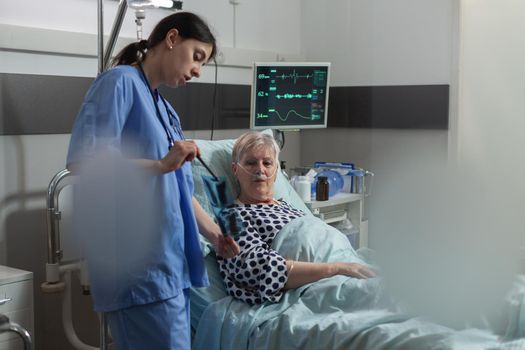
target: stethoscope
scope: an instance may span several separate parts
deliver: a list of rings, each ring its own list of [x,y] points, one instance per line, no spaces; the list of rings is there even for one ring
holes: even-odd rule
[[[168,145],[169,143],[168,150],[170,150],[174,146],[175,140],[169,129],[166,124],[158,106],[157,100],[145,73],[143,69],[142,62],[139,61],[138,64],[139,69],[145,81],[152,98],[156,111],[157,117],[162,125],[167,137]],[[181,140],[185,140],[180,124],[176,116],[172,113],[167,104],[165,100],[157,90],[158,96],[163,103],[167,112],[170,125],[180,138]]]

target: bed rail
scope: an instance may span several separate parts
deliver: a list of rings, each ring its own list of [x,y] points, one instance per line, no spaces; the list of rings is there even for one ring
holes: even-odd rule
[[[72,174],[68,169],[64,169],[55,174],[48,187],[47,196],[47,224],[48,230],[47,234],[48,250],[48,259],[47,263],[51,265],[58,264],[62,257],[62,252],[60,245],[59,222],[61,218],[61,213],[58,206],[58,197],[62,189],[72,183],[68,183],[64,180],[73,178]],[[48,282],[58,281],[56,278],[50,281],[48,277]]]
[[[28,331],[16,323],[11,322],[7,316],[0,314],[0,333],[8,332],[9,331],[17,333],[21,337],[23,341],[25,350],[32,350],[33,348],[31,337]]]
[[[60,242],[60,222],[62,215],[59,205],[59,197],[62,190],[67,186],[76,184],[77,178],[67,169],[63,169],[54,175],[48,187],[47,196],[47,247],[48,257],[46,265],[46,280],[41,286],[42,291],[46,293],[62,293],[62,315],[63,326],[67,339],[76,349],[85,350],[98,350],[98,348],[83,343],[78,337],[74,329],[71,315],[72,311],[71,302],[71,272],[79,272],[82,290],[85,295],[89,295],[89,285],[85,261],[81,259],[73,262],[62,264],[63,253]],[[107,334],[108,333],[105,315],[101,312],[99,315],[100,322],[99,327],[100,333],[100,350],[106,350],[109,343]]]

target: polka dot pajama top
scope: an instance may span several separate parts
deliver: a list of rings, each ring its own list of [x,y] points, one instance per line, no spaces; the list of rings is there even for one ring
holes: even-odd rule
[[[293,208],[285,202],[281,201],[276,204],[236,204],[227,210],[234,210],[243,223],[242,231],[236,239],[241,249],[240,254],[231,259],[225,259],[219,256],[217,257],[221,275],[225,282],[227,291],[230,295],[251,305],[262,303],[266,301],[278,302],[283,294],[283,288],[288,278],[285,258],[281,256],[271,248],[272,242],[276,236],[285,225],[294,219],[306,215],[301,211]]]

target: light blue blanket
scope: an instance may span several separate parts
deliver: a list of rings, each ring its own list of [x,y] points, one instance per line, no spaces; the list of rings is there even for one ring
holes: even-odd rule
[[[337,275],[287,292],[279,303],[251,306],[230,297],[225,297],[210,304],[202,314],[195,334],[193,348],[210,350],[215,349],[448,349],[525,349],[525,341],[515,338],[525,336],[525,309],[522,304],[525,297],[525,280],[520,280],[522,288],[515,291],[506,327],[506,342],[501,342],[501,337],[487,330],[469,329],[458,331],[415,317],[410,317],[398,311],[394,303],[390,302],[383,292],[380,279],[361,280]],[[290,222],[279,234],[274,242],[274,249],[287,258],[304,261],[331,261],[364,262],[369,260],[362,254],[356,253],[343,234],[311,215]]]

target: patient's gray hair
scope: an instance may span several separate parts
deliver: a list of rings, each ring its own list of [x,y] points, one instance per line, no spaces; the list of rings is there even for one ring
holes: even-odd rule
[[[239,162],[244,153],[254,150],[257,150],[262,148],[269,149],[273,151],[275,158],[275,160],[278,164],[278,158],[280,149],[273,136],[263,133],[255,131],[251,131],[245,133],[238,138],[235,143],[233,147],[232,156],[232,162]]]

